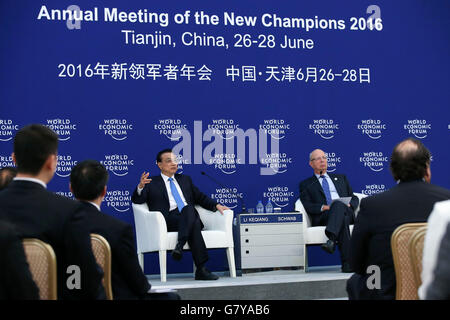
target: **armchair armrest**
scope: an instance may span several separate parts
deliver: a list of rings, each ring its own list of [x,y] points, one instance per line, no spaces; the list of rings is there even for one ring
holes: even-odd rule
[[[157,211],[149,211],[147,204],[133,204],[132,205],[135,221],[137,248],[138,253],[143,252],[149,252],[156,251],[167,246],[167,226],[164,218],[161,212]]]
[[[226,232],[232,232],[233,214],[233,210],[225,210],[223,216],[219,211],[214,212],[210,211],[199,206],[195,206],[196,210],[197,210],[204,225],[204,230],[214,230]]]

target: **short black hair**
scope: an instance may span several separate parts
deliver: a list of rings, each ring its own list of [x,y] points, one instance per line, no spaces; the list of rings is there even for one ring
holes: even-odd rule
[[[428,167],[429,167],[431,159],[431,154],[430,152],[421,141],[413,138],[409,138],[404,140],[396,145],[393,150],[390,161],[390,169],[393,176],[396,181],[401,181],[403,182],[417,180],[424,178]]]
[[[16,161],[17,169],[19,173],[38,174],[46,161],[50,155],[56,155],[58,148],[58,135],[48,127],[40,124],[32,124],[24,127],[18,131],[14,139],[14,153]]]
[[[14,167],[4,167],[0,169],[0,190],[2,190],[6,188],[6,187],[13,179],[17,174],[17,169]]]
[[[70,179],[72,191],[75,197],[80,200],[91,201],[97,199],[101,194],[108,181],[109,176],[107,170],[101,163],[96,160],[85,160],[77,163],[72,169]]]
[[[158,153],[156,157],[156,161],[159,162],[163,161],[162,160],[161,158],[162,154],[166,153],[170,153],[174,152],[171,150],[173,149],[168,148],[164,149],[159,152]]]

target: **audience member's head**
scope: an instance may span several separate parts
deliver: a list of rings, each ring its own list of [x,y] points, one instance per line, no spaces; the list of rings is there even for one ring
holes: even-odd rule
[[[425,181],[430,182],[431,176],[430,165],[431,155],[428,149],[424,146],[422,142],[413,138],[409,138],[402,141],[395,146],[391,156],[390,166],[391,172],[395,180],[398,181],[404,182],[422,179],[425,179]]]
[[[0,191],[4,189],[13,179],[16,175],[17,173],[17,169],[14,167],[5,167],[0,169]]]
[[[17,167],[18,175],[24,175],[37,177],[41,178],[45,182],[49,182],[52,178],[56,169],[57,161],[58,137],[56,133],[44,125],[36,124],[31,124],[20,129],[17,133],[14,139],[14,147],[13,158]]]
[[[95,160],[85,160],[76,164],[72,169],[70,177],[70,188],[76,199],[86,201],[94,201],[99,199],[102,200],[106,193],[106,187],[109,176],[105,167],[99,162]]]

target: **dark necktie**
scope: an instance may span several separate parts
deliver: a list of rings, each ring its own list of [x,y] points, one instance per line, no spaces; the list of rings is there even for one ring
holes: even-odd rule
[[[180,213],[185,205],[174,183],[173,178],[169,178],[171,191],[174,198],[177,204],[178,209]]]
[[[320,178],[322,178],[322,187],[324,191],[326,197],[327,205],[331,205],[330,204],[332,201],[330,189],[328,182],[325,176],[323,175],[321,175]]]

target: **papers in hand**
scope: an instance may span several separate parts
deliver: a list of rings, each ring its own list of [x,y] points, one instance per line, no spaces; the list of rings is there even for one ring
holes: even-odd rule
[[[333,200],[331,204],[330,205],[330,206],[334,203],[338,201],[343,203],[348,206],[349,205],[352,198],[353,197],[343,197],[341,198],[340,198]]]
[[[164,293],[173,292],[177,292],[177,290],[168,288],[152,288],[147,292],[150,293]]]

